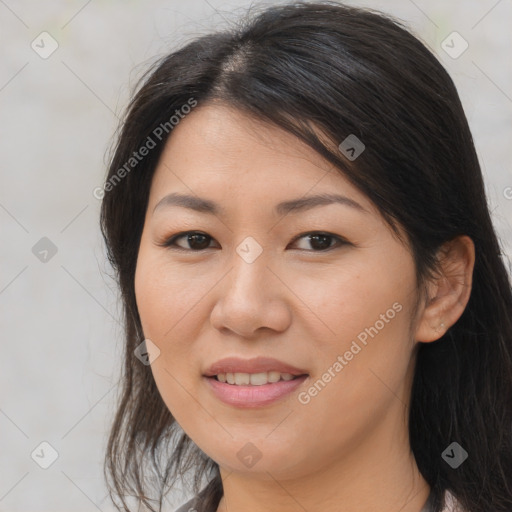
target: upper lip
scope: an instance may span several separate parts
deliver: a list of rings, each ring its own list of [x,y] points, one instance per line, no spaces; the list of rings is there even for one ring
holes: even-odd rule
[[[258,357],[250,359],[243,359],[235,357],[230,357],[219,360],[214,363],[205,371],[204,375],[208,377],[214,376],[223,373],[259,373],[273,371],[277,371],[281,373],[289,373],[296,376],[307,374],[307,372],[303,370],[273,358],[265,357]]]

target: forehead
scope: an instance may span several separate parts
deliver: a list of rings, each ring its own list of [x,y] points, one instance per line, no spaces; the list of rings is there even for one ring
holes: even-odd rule
[[[305,143],[292,134],[276,126],[249,116],[229,106],[208,104],[197,107],[175,126],[168,139],[153,178],[151,204],[155,205],[166,193],[177,192],[207,196],[215,195],[225,201],[253,198],[272,203],[280,199],[316,194],[342,194],[360,203],[364,208],[378,215],[377,210],[371,201],[351,183],[341,172]]]

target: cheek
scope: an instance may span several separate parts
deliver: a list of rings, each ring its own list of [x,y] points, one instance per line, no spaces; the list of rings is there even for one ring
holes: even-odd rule
[[[161,342],[171,337],[176,328],[187,322],[211,285],[209,281],[213,281],[213,277],[203,276],[194,271],[185,273],[178,265],[170,265],[164,254],[146,254],[141,250],[135,276],[135,289],[137,305],[143,329],[146,336]]]
[[[190,389],[190,382],[198,371],[194,356],[194,344],[192,340],[197,337],[198,324],[194,320],[195,307],[204,291],[204,287],[195,287],[174,268],[169,268],[168,263],[160,255],[146,254],[141,249],[135,275],[135,290],[137,305],[145,338],[149,339],[159,348],[159,355],[151,364],[150,368],[157,387],[167,408],[180,424],[188,424],[193,417],[200,416],[201,410],[191,405],[190,395],[186,390]]]
[[[413,284],[413,266],[408,267],[403,261],[399,270],[391,261],[383,261],[379,265],[375,262],[363,261],[360,267],[353,265],[322,276],[303,276],[297,284],[308,307],[307,313],[313,320],[308,324],[316,326],[310,336],[316,341],[307,347],[313,361],[319,362],[315,366],[315,378],[321,381],[304,399],[308,399],[322,395],[316,402],[316,415],[329,414],[330,406],[342,404],[364,416],[366,407],[357,405],[362,399],[371,408],[389,395],[388,387],[396,392],[401,385],[410,360],[412,345],[408,340],[411,288]],[[323,410],[321,404],[331,404]]]
[[[313,275],[304,273],[300,276],[289,276],[288,281],[295,283],[293,289],[300,301],[296,303],[300,309],[304,305],[304,314],[299,314],[304,317],[311,318],[310,326],[316,325],[317,339],[324,343],[337,345],[341,349],[343,344],[377,323],[377,329],[389,332],[392,323],[396,329],[398,322],[393,319],[400,317],[397,310],[403,308],[408,288],[408,273],[406,269],[399,273],[384,264],[379,265],[370,261],[361,261],[354,264],[341,266]],[[380,315],[384,315],[383,321]]]
[[[313,451],[325,455],[325,447],[352,447],[370,433],[371,429],[383,420],[390,409],[401,409],[402,403],[407,401],[407,377],[410,367],[412,345],[407,341],[408,317],[407,290],[398,286],[395,278],[381,276],[377,281],[374,276],[362,273],[340,274],[338,279],[323,287],[324,293],[312,286],[308,290],[311,307],[322,318],[316,336],[317,343],[308,348],[312,360],[318,362],[315,366],[316,373],[309,386],[299,398],[295,409],[304,420],[309,436],[323,440]],[[329,333],[328,338],[320,336],[320,331]],[[326,331],[325,323],[330,329]]]

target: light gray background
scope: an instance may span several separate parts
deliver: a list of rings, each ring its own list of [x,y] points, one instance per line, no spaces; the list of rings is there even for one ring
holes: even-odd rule
[[[2,53],[0,68],[0,223],[1,227],[0,302],[2,346],[0,364],[0,512],[113,511],[106,494],[101,468],[107,432],[113,410],[123,341],[117,292],[110,277],[98,225],[99,202],[91,192],[102,183],[106,168],[105,156],[131,88],[146,66],[156,57],[213,27],[223,26],[252,4],[248,1],[194,0],[186,1],[53,1],[39,2],[0,0],[0,38]],[[379,8],[402,19],[435,51],[456,82],[472,129],[485,177],[490,207],[506,254],[507,266],[512,252],[512,196],[511,153],[512,131],[511,0],[446,1],[440,0],[349,1],[348,3]],[[41,469],[30,456],[43,440],[49,442],[60,455],[48,469]],[[440,46],[443,40],[456,30],[470,45],[458,59],[450,58]],[[45,60],[30,47],[42,31],[48,31],[60,46]],[[42,237],[50,238],[58,252],[44,263],[31,250]],[[187,498],[178,494],[169,499],[168,511]],[[38,450],[41,461],[51,452]]]

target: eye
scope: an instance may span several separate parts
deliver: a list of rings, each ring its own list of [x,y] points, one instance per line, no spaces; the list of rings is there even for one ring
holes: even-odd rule
[[[214,239],[205,233],[196,231],[187,231],[173,236],[159,245],[180,250],[190,250],[194,252],[198,252],[210,248],[210,243]],[[309,232],[298,235],[292,242],[292,244],[301,239],[306,239],[306,244],[310,244],[314,252],[324,252],[331,249],[336,246],[344,245],[349,243],[344,239],[334,234],[323,232]],[[178,244],[177,241],[183,239],[185,244],[189,247]],[[309,250],[304,247],[300,249]]]
[[[167,247],[175,248],[179,250],[191,250],[197,252],[208,248],[209,242],[214,239],[207,234],[200,232],[190,231],[188,232],[180,233],[170,238],[160,245]],[[178,240],[185,238],[185,243],[190,245],[188,247],[184,247],[176,244],[177,239]]]
[[[314,248],[313,252],[324,252],[331,249],[338,244],[338,246],[350,243],[338,236],[330,233],[322,232],[310,232],[299,235],[291,242],[293,243],[298,240],[302,239],[306,239],[306,244],[312,244],[309,246]],[[334,240],[334,244],[332,243]]]

